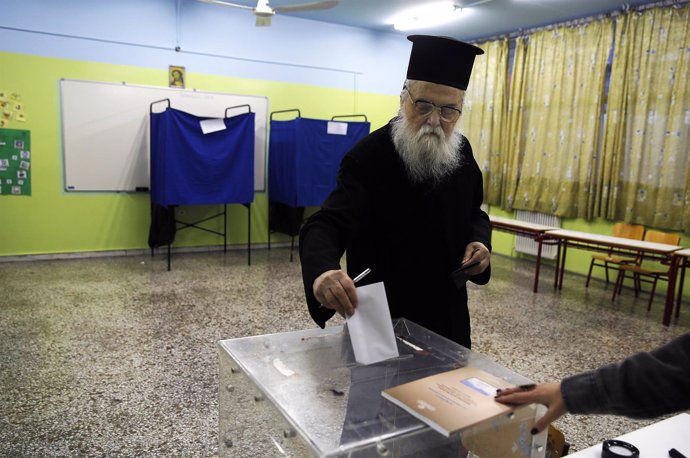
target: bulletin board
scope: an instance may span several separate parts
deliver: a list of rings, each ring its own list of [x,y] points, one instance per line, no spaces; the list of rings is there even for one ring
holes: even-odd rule
[[[4,129],[0,129],[0,195],[12,195],[31,196],[31,156],[30,131],[26,130]]]
[[[63,161],[65,191],[137,191],[148,190],[150,186],[150,150],[149,119],[151,103],[169,98],[171,107],[200,117],[221,118],[247,112],[245,107],[237,111],[225,109],[248,104],[255,115],[254,182],[255,191],[264,191],[265,185],[267,119],[267,98],[263,97],[158,87],[62,79],[60,83]],[[154,113],[166,108],[166,103],[153,105]]]

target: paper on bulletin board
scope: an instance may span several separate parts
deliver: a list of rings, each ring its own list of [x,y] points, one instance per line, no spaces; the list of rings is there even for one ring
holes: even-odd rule
[[[26,130],[4,129],[0,128],[0,195],[16,195],[31,196],[31,158],[30,131]]]
[[[27,122],[27,116],[21,94],[0,89],[0,128],[10,127],[10,123],[17,122]]]

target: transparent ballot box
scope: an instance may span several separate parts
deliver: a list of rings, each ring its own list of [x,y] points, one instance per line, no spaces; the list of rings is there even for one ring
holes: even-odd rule
[[[529,405],[467,428],[449,437],[443,435],[383,397],[382,390],[428,376],[462,367],[476,367],[514,385],[530,383],[527,379],[482,356],[405,319],[398,319],[393,322],[400,357],[364,366],[355,361],[346,327],[340,326],[219,341],[219,457],[465,457],[545,457],[546,433],[530,435],[534,421],[545,412],[544,406]]]

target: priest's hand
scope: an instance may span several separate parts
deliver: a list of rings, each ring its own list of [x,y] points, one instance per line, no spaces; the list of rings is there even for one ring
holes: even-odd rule
[[[342,316],[346,318],[352,315],[357,305],[357,296],[355,284],[351,278],[342,270],[331,270],[323,273],[314,281],[313,288],[314,295],[322,307],[333,309]]]
[[[530,433],[535,434],[541,432],[552,422],[567,413],[567,407],[561,393],[560,383],[547,383],[535,385],[525,385],[498,391],[495,397],[496,401],[507,404],[516,405],[535,403],[544,404],[547,408],[547,412],[536,422],[534,427]]]
[[[488,267],[490,263],[490,252],[486,246],[480,242],[475,241],[468,244],[465,250],[461,266],[467,266],[467,269],[463,271],[470,276],[477,275],[485,271]]]

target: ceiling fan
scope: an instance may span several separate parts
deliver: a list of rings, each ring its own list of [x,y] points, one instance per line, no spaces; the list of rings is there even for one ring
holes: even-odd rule
[[[218,0],[198,0],[207,3],[216,4],[224,6],[233,7],[247,10],[251,10],[256,17],[256,26],[271,26],[271,17],[278,13],[291,13],[307,11],[329,9],[338,5],[339,0],[325,0],[308,3],[281,6],[273,8],[269,4],[269,0],[258,0],[255,7]]]

